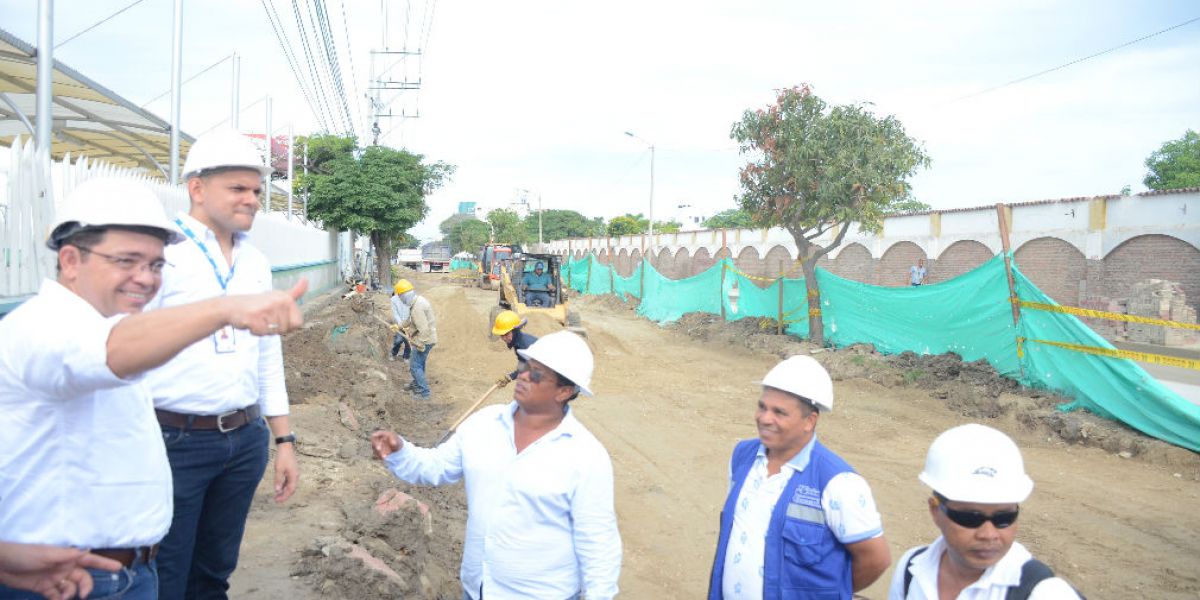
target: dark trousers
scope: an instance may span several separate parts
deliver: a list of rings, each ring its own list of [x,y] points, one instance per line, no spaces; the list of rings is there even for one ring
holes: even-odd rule
[[[97,569],[87,569],[95,585],[88,599],[93,600],[153,600],[157,599],[157,578],[155,574],[155,561],[151,560],[149,563],[141,562],[130,568],[123,568],[114,573]],[[0,600],[44,600],[43,595],[0,585]]]
[[[183,429],[163,426],[162,430],[174,480],[174,512],[172,524],[158,554],[159,592],[161,600],[202,600],[227,598],[228,580],[236,566],[246,520],[255,491],[264,474],[268,459],[269,428],[262,418],[228,433],[212,430]]]
[[[399,334],[395,334],[391,351],[391,355],[394,357],[399,355],[402,358],[406,360],[410,358],[411,350],[411,345],[405,337]],[[399,354],[401,347],[403,347],[403,355]]]
[[[414,348],[409,363],[410,373],[413,379],[412,385],[416,394],[424,398],[428,398],[431,394],[426,375],[426,362],[429,354],[434,346],[434,344],[427,344],[423,350],[418,350]]]

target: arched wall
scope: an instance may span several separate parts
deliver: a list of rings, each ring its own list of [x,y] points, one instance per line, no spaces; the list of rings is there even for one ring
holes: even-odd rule
[[[842,278],[871,284],[875,284],[875,261],[872,257],[869,249],[859,243],[852,243],[841,249],[836,258],[830,260],[827,255],[818,261],[819,266]]]
[[[991,259],[994,255],[990,248],[980,242],[972,240],[960,240],[947,247],[928,270],[929,282],[934,283],[948,280],[971,271]]]
[[[1179,283],[1185,293],[1187,304],[1200,313],[1200,250],[1185,241],[1167,235],[1151,234],[1131,238],[1112,250],[1103,260],[1103,288],[1105,296],[1117,298],[1127,297],[1132,291],[1135,283],[1147,279],[1164,279]]]
[[[911,242],[900,242],[890,246],[879,261],[878,273],[876,285],[895,287],[907,286],[911,284],[910,273],[910,268],[915,265],[919,259],[926,258],[924,250],[916,244]],[[930,263],[927,258],[926,263],[927,272],[932,270]]]
[[[1021,272],[1057,303],[1070,306],[1079,306],[1081,282],[1086,281],[1087,275],[1087,265],[1084,255],[1074,246],[1058,238],[1044,237],[1025,242],[1014,254],[1014,258]]]

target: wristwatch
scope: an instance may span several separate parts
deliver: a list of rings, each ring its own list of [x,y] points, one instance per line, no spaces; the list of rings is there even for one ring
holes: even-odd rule
[[[290,443],[294,444],[297,440],[296,436],[293,431],[289,433],[289,434],[275,438],[276,446],[284,443]]]

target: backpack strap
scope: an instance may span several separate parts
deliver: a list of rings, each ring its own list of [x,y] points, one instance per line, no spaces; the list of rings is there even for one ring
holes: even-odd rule
[[[913,576],[909,569],[911,566],[914,559],[928,549],[928,546],[923,546],[912,553],[909,557],[904,566],[903,577],[903,597],[907,598]]]
[[[1054,577],[1054,572],[1049,566],[1033,557],[1023,564],[1018,585],[1010,588],[1005,596],[1006,600],[1027,600],[1036,586],[1044,580]]]

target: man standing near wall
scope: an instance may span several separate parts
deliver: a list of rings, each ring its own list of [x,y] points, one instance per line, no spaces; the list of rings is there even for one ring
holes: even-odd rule
[[[832,380],[823,366],[810,356],[793,356],[779,363],[764,377],[756,418],[759,437],[736,444],[730,466],[730,490],[720,518],[719,539],[709,587],[709,600],[811,598],[847,599],[875,581],[890,565],[890,551],[883,537],[881,520],[868,484],[847,463],[816,440],[815,431],[819,415],[832,410],[833,392]]]
[[[927,272],[924,258],[920,258],[916,265],[910,267],[910,284],[914,287],[921,286],[927,282]]]
[[[0,563],[0,599],[34,597],[4,585],[43,590],[47,596],[72,597],[95,582],[94,596],[144,600],[158,597],[155,556],[172,520],[171,472],[149,392],[139,375],[166,362],[178,352],[224,328],[244,328],[253,333],[286,332],[302,324],[295,301],[306,289],[303,281],[291,291],[212,298],[173,308],[141,313],[160,286],[165,244],[183,240],[167,219],[157,198],[148,188],[129,181],[96,178],[78,185],[69,198],[46,244],[58,254],[58,280],[44,282],[39,292],[0,322],[0,500],[0,541],[89,549],[106,562],[48,548],[3,547],[4,553],[19,552],[21,560]],[[56,571],[61,579],[48,584],[44,578]]]
[[[174,477],[174,517],[159,557],[161,595],[166,599],[227,597],[228,579],[235,569],[246,520],[256,488],[268,462],[269,440],[275,438],[274,501],[285,502],[295,491],[299,473],[288,417],[289,405],[285,386],[280,336],[257,335],[227,327],[185,349],[179,356],[147,376]],[[264,177],[270,174],[253,142],[233,130],[221,130],[200,137],[191,148],[183,169],[191,210],[174,221],[186,241],[168,250],[162,289],[152,305],[157,308],[232,294],[260,292],[272,289],[271,269],[265,255],[245,241],[259,208]]]

